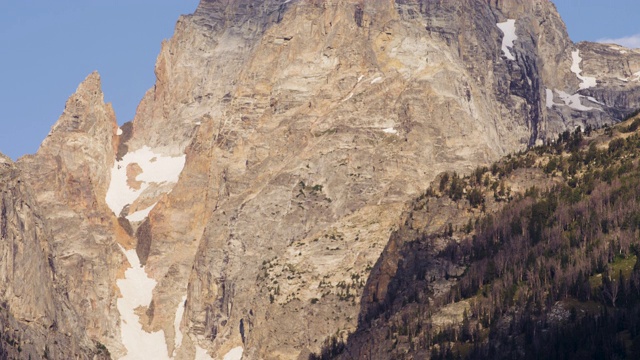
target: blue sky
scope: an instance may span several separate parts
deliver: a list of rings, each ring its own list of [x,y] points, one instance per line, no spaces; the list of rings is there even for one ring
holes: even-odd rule
[[[606,41],[615,42],[630,47],[640,47],[640,0],[553,0],[561,16],[565,22],[570,36],[574,42],[586,40],[591,41]]]
[[[0,152],[15,159],[23,154],[34,153],[64,109],[65,101],[88,74],[95,70],[100,71],[106,101],[113,103],[119,123],[132,120],[137,105],[144,94],[155,82],[154,65],[162,40],[171,37],[179,15],[193,13],[199,0],[0,0],[0,96]],[[630,38],[616,41],[640,47],[640,32],[640,26],[637,19],[640,12],[640,0],[555,0],[557,7],[566,24],[573,41]]]
[[[146,91],[153,86],[155,80],[154,67],[162,40],[171,37],[177,20],[181,14],[190,14],[197,8],[197,0],[0,0],[0,100],[0,151],[14,159],[26,153],[34,153],[64,109],[65,102],[85,77],[95,70],[100,72],[106,101],[113,103],[120,124],[132,119],[137,105]]]

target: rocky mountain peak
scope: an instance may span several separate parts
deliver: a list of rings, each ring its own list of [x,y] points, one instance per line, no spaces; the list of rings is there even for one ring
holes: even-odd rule
[[[118,128],[114,111],[110,104],[105,104],[99,74],[95,72],[87,77],[69,98],[62,114],[35,155],[24,156],[16,163],[22,172],[24,182],[32,189],[45,226],[51,230],[51,236],[46,240],[51,247],[51,263],[55,268],[56,278],[59,285],[67,290],[66,297],[76,306],[74,310],[82,320],[79,326],[84,327],[91,338],[103,344],[116,344],[109,348],[117,352],[119,348],[117,319],[104,317],[103,312],[115,311],[117,294],[110,283],[114,281],[124,260],[117,243],[127,244],[129,236],[120,227],[104,201],[110,181],[110,171],[115,159],[118,137]]]
[[[7,165],[13,164],[13,161],[9,157],[5,155],[0,153],[0,164]]]
[[[111,105],[104,103],[104,95],[102,89],[100,76],[97,72],[93,72],[84,79],[77,88],[74,94],[70,96],[66,103],[65,109],[58,121],[52,128],[49,136],[54,136],[58,134],[64,137],[64,133],[75,132],[82,132],[92,136],[103,136],[106,130],[112,129],[106,132],[111,135],[115,134],[117,126],[115,115]]]
[[[97,72],[93,72],[82,81],[73,95],[68,98],[63,112],[58,120],[54,125],[35,156],[26,156],[24,163],[30,163],[44,161],[50,162],[54,157],[56,164],[77,173],[75,175],[82,178],[81,172],[87,171],[87,180],[92,179],[92,191],[105,192],[108,181],[108,172],[102,171],[114,162],[114,154],[118,140],[118,127],[115,114],[111,104],[105,104],[100,76]]]

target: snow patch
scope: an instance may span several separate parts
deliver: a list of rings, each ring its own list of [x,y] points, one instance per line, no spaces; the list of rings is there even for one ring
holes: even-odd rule
[[[582,96],[579,94],[575,94],[571,95],[563,91],[556,90],[557,93],[562,100],[565,104],[573,109],[580,111],[587,111],[594,110],[594,107],[589,107],[582,105],[581,100]]]
[[[118,126],[117,133],[115,133],[119,136],[123,134],[123,130],[119,127]]]
[[[157,202],[152,205],[142,210],[140,210],[131,214],[130,214],[125,218],[132,222],[137,222],[142,221],[146,218],[147,218],[150,212],[157,204]]]
[[[580,89],[585,89],[597,86],[597,82],[595,77],[587,77],[581,75],[582,71],[580,67],[580,62],[581,64],[582,59],[579,54],[579,50],[572,51],[572,57],[573,63],[572,61],[571,71],[581,80]]]
[[[223,360],[241,360],[242,358],[243,352],[243,348],[244,347],[241,346],[234,348],[227,353],[223,358]]]
[[[176,157],[164,156],[156,153],[145,145],[143,148],[126,154],[122,160],[116,162],[111,171],[111,179],[105,200],[110,209],[118,216],[125,206],[134,202],[144,190],[148,188],[151,183],[176,183],[184,167],[186,156],[184,155]],[[142,169],[142,173],[137,176],[134,180],[140,182],[140,189],[133,189],[127,183],[127,167],[131,164],[136,164]]]
[[[197,345],[196,346],[196,352],[194,360],[215,360],[210,356],[209,356],[206,350]]]
[[[554,95],[552,90],[550,89],[546,89],[546,107],[550,109],[555,105],[557,105],[558,104],[554,103]]]
[[[182,298],[177,308],[174,321],[175,343],[173,354],[174,358],[178,347],[179,349],[182,343],[183,335],[180,329],[180,325],[182,321],[184,315],[186,303],[187,296],[185,294]]]
[[[392,127],[388,127],[390,128],[386,128],[382,130],[384,133],[393,134],[397,134],[397,130]]]
[[[381,77],[378,77],[374,78],[371,82],[371,84],[374,84],[379,83],[383,81],[383,78]]]
[[[509,19],[505,22],[495,24],[503,32],[502,47],[502,51],[509,60],[516,60],[516,59],[512,51],[513,49],[514,43],[517,39],[515,23],[516,19]]]
[[[117,285],[120,290],[122,297],[117,299],[117,308],[120,314],[121,320],[121,334],[122,342],[127,351],[126,355],[120,358],[121,360],[126,359],[134,360],[145,359],[169,359],[164,331],[149,333],[143,330],[138,315],[135,314],[135,309],[141,306],[148,306],[152,299],[152,293],[157,283],[154,279],[148,277],[144,269],[141,265],[135,249],[127,250],[120,246],[128,261],[131,266],[125,272],[125,278],[117,280]]]

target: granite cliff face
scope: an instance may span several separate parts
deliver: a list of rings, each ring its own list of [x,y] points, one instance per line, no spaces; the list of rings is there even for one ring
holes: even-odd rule
[[[68,289],[60,282],[54,263],[50,243],[51,233],[41,216],[43,212],[33,197],[31,189],[26,185],[21,171],[7,158],[0,156],[0,260],[0,332],[2,336],[0,340],[0,358],[6,359],[43,358],[68,358],[83,359],[102,358],[105,354],[98,349],[84,333],[83,322],[73,310],[71,302],[67,295]]]
[[[609,45],[571,42],[553,4],[547,1],[297,0],[202,1],[193,15],[180,17],[174,37],[164,43],[156,65],[157,83],[143,98],[133,122],[118,128],[111,108],[103,103],[97,74],[90,75],[80,87],[37,154],[18,161],[52,232],[49,242],[56,275],[69,291],[69,300],[91,339],[105,344],[115,358],[145,350],[127,342],[127,334],[149,334],[149,346],[177,359],[243,354],[243,358],[292,359],[318,350],[326,337],[355,329],[363,285],[400,219],[404,206],[443,170],[467,172],[476,166],[550,138],[562,130],[614,122],[640,106],[640,52]],[[145,290],[140,302],[129,302],[130,289]]]
[[[115,159],[117,123],[111,106],[104,104],[99,75],[93,72],[78,88],[75,94],[70,97],[63,113],[35,155],[31,155],[21,158],[18,163],[24,174],[25,181],[33,190],[34,197],[40,207],[40,215],[52,233],[47,241],[51,249],[51,260],[56,273],[57,281],[66,289],[68,298],[91,338],[108,346],[115,355],[120,347],[118,317],[109,315],[117,312],[115,305],[117,294],[115,280],[123,270],[124,257],[117,246],[118,241],[126,246],[128,240],[125,232],[121,230],[105,203],[105,195],[110,182],[109,171]]]

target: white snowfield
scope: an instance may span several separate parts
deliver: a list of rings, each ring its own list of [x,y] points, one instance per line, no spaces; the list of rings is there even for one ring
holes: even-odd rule
[[[141,306],[148,306],[152,299],[152,292],[158,282],[148,277],[144,269],[141,265],[135,249],[129,250],[120,247],[129,262],[131,267],[125,271],[125,278],[116,281],[123,297],[117,298],[117,306],[121,319],[121,332],[122,342],[128,353],[120,360],[129,360],[152,359],[157,360],[170,359],[168,354],[164,331],[149,333],[143,330],[138,317],[135,313],[135,309]]]
[[[392,127],[388,127],[390,128],[386,128],[382,130],[384,133],[393,134],[397,134],[398,132],[397,130]]]
[[[509,60],[516,60],[516,59],[512,51],[513,49],[514,43],[517,39],[515,21],[515,19],[509,19],[505,22],[495,24],[503,32],[502,47],[502,51]]]
[[[571,95],[563,91],[555,90],[561,99],[565,104],[573,109],[580,111],[587,111],[594,110],[594,107],[589,107],[582,105],[581,100],[584,96],[579,94],[575,94]]]
[[[585,96],[578,94],[574,94],[572,95],[566,92],[562,91],[556,89],[555,91],[559,98],[565,103],[555,103],[553,90],[549,89],[546,89],[546,106],[550,109],[554,106],[567,106],[575,110],[580,111],[602,110],[601,108],[593,107],[586,106],[582,104],[582,99],[585,99],[595,104],[604,105],[596,99],[590,96]]]
[[[128,352],[119,360],[144,360],[148,359],[161,360],[169,360],[175,358],[178,349],[182,346],[183,335],[180,329],[185,310],[187,295],[183,296],[177,308],[174,321],[175,343],[173,354],[169,357],[164,331],[149,333],[143,329],[138,315],[134,311],[141,306],[147,306],[151,303],[153,290],[157,284],[155,280],[148,277],[144,269],[141,265],[135,249],[127,250],[120,246],[131,267],[125,271],[125,278],[117,281],[117,285],[120,290],[122,297],[117,299],[117,306],[121,319],[121,332],[122,342]],[[227,360],[242,360],[243,347],[238,347],[231,350],[223,359]],[[206,350],[196,345],[195,360],[214,360],[208,355]]]
[[[598,84],[595,77],[587,77],[581,75],[582,71],[580,67],[580,62],[581,64],[582,59],[579,54],[579,50],[572,51],[572,57],[573,63],[572,61],[571,71],[582,81],[580,85],[580,90],[589,88],[594,87]]]
[[[106,203],[117,217],[125,206],[133,203],[151,183],[176,183],[183,169],[186,159],[186,155],[176,157],[164,156],[158,154],[146,146],[138,150],[126,154],[121,161],[117,161],[114,165],[111,171],[111,180],[106,197]],[[137,176],[133,180],[141,182],[140,188],[136,190],[130,187],[127,183],[127,167],[131,164],[136,164],[142,169],[142,173]],[[138,218],[143,214],[138,214],[133,218]]]

